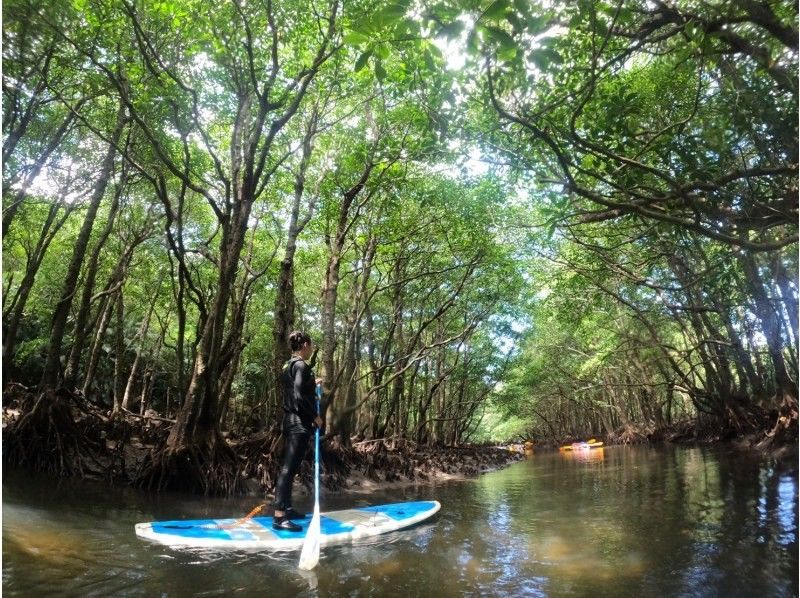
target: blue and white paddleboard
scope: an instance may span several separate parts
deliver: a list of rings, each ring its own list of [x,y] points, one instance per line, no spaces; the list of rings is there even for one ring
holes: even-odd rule
[[[254,517],[243,521],[235,519],[182,520],[140,523],[135,524],[136,534],[140,537],[167,545],[182,547],[249,548],[273,550],[292,550],[301,549],[311,518],[293,521],[303,527],[298,533],[272,529],[272,517]],[[428,519],[441,509],[439,501],[418,501],[397,503],[321,513],[320,546],[348,543],[354,540],[378,535],[409,527]]]

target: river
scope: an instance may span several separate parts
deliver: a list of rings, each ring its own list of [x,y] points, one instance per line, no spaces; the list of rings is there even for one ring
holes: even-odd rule
[[[246,514],[258,501],[252,498],[216,499],[174,494],[156,494],[86,482],[60,481],[7,470],[3,471],[3,596],[553,596],[798,596],[798,472],[796,455],[780,460],[719,446],[711,448],[610,447],[583,453],[537,453],[527,460],[476,479],[362,494],[322,495],[323,511],[402,500],[437,499],[444,505],[432,522],[357,545],[323,548],[320,563],[312,573],[297,569],[297,554],[169,549],[136,538],[133,523],[149,520],[235,516]],[[298,507],[310,507],[307,495],[297,499]]]

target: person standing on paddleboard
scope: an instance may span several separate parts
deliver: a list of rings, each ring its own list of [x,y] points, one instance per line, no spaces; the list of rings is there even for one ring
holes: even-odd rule
[[[292,489],[293,481],[306,450],[314,426],[321,428],[323,423],[317,412],[315,392],[317,382],[308,361],[314,352],[313,342],[307,332],[293,331],[289,336],[289,342],[293,357],[284,365],[282,372],[283,404],[284,415],[282,425],[284,440],[284,460],[276,483],[273,526],[276,530],[299,531],[303,528],[290,520],[301,519],[305,516],[292,508]]]

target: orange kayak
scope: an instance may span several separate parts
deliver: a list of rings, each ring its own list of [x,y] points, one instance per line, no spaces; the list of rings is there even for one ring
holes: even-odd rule
[[[586,442],[578,442],[563,446],[558,449],[561,451],[570,451],[589,450],[603,446],[603,442],[592,439]]]

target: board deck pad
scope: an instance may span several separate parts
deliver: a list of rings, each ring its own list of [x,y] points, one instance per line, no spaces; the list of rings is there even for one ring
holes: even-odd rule
[[[310,516],[303,519],[292,520],[303,528],[298,532],[272,529],[273,517],[255,517],[241,521],[236,519],[181,520],[140,523],[135,524],[136,534],[140,537],[166,545],[187,547],[256,548],[275,550],[292,550],[301,548],[311,520]],[[439,501],[417,501],[396,503],[321,513],[321,546],[348,543],[354,540],[395,531],[415,525],[431,517],[441,509]]]

